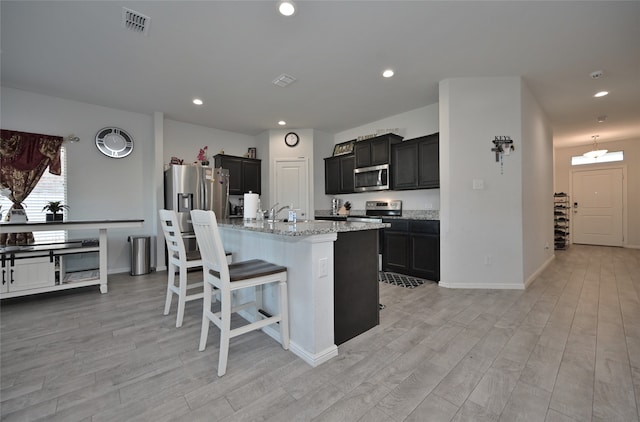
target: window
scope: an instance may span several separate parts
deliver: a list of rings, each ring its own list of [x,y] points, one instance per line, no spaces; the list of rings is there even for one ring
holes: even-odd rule
[[[66,179],[67,172],[65,147],[61,147],[61,162],[62,174],[59,176],[49,173],[48,169],[44,172],[37,185],[23,203],[29,221],[37,222],[46,220],[46,212],[41,211],[48,201],[60,201],[64,204],[67,204]],[[66,241],[67,237],[67,233],[64,229],[59,231],[34,232],[34,238],[37,243],[46,243],[51,242]],[[7,198],[3,196],[0,199],[3,220],[13,203]]]
[[[586,157],[582,155],[578,156],[572,156],[571,164],[572,166],[590,164],[602,163],[619,161],[623,161],[624,158],[623,151],[616,151],[614,152],[609,152],[602,156],[598,158],[592,158]]]

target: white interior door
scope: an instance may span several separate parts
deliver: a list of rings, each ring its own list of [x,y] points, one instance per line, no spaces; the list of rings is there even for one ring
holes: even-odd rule
[[[611,168],[598,170],[574,171],[572,175],[572,195],[570,199],[573,207],[573,243],[612,246],[622,246],[623,242],[623,168]]]
[[[275,183],[274,202],[280,203],[278,208],[287,205],[291,206],[298,211],[298,219],[309,219],[309,203],[308,172],[307,160],[304,158],[299,159],[275,159]],[[280,218],[285,218],[281,213]]]

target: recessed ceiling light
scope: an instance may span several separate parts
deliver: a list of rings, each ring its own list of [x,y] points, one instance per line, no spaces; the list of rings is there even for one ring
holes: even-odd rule
[[[287,16],[291,16],[295,14],[296,10],[295,4],[293,1],[289,0],[282,0],[278,2],[278,10],[282,15]]]
[[[605,121],[607,117],[606,115],[601,115],[603,116],[598,116],[597,118],[597,122],[600,123],[606,122]]]
[[[199,105],[203,105],[203,101],[202,100],[198,98],[194,98],[192,102],[194,103],[192,104]]]
[[[278,122],[278,125],[282,126],[286,125],[286,122],[282,120]]]
[[[394,76],[394,71],[390,69],[386,69],[388,70],[383,71],[382,75],[386,78],[390,78],[390,77]]]
[[[599,91],[601,92],[597,92],[594,96],[595,97],[602,97],[608,95],[609,92],[607,91]]]

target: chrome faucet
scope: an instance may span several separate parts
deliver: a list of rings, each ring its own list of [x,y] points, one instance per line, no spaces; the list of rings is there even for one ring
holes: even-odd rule
[[[279,204],[280,203],[276,203],[269,209],[268,216],[268,220],[274,222],[272,221],[276,221],[277,217],[277,216],[282,210],[291,208],[289,207],[291,206],[286,205],[276,210],[276,208]]]

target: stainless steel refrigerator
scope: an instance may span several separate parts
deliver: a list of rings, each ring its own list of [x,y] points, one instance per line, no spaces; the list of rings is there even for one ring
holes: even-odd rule
[[[197,245],[189,211],[196,209],[203,210],[213,210],[218,220],[228,218],[229,210],[229,173],[227,169],[189,165],[172,165],[165,173],[164,187],[165,195],[165,208],[175,210],[178,217],[180,228],[184,238],[187,251],[196,250]]]

